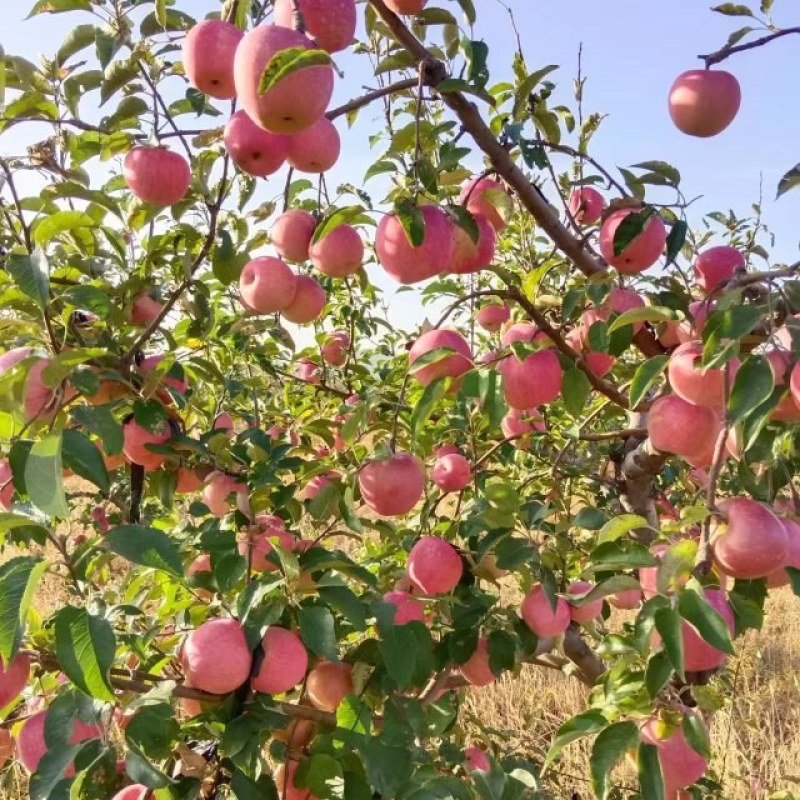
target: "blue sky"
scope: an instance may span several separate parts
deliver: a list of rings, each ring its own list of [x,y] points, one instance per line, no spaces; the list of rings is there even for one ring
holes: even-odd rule
[[[699,65],[695,54],[716,50],[732,31],[748,22],[712,13],[703,0],[614,0],[602,4],[580,0],[506,0],[516,15],[529,69],[558,63],[559,98],[570,105],[579,44],[583,42],[583,63],[586,76],[585,109],[609,114],[594,142],[593,154],[608,167],[625,166],[648,159],[664,159],[681,169],[685,196],[704,195],[689,213],[693,224],[707,211],[732,209],[744,216],[758,196],[761,174],[764,182],[764,220],[776,235],[775,262],[796,260],[800,238],[800,190],[774,201],[777,180],[799,160],[797,97],[792,89],[800,64],[800,39],[790,37],[763,48],[736,56],[722,65],[736,74],[742,86],[742,108],[732,127],[710,141],[684,136],[671,125],[665,100],[672,81],[679,72]],[[48,16],[22,22],[33,0],[6,0],[1,42],[7,51],[33,58],[40,52],[52,52],[80,18],[76,15]],[[495,0],[475,0],[479,17],[475,38],[484,38],[490,46],[492,82],[509,79],[513,40],[506,10]],[[381,121],[380,108],[365,111],[352,134],[344,134],[344,153],[332,176],[332,181],[357,181],[378,153],[369,154],[367,136]],[[370,81],[365,59],[342,54],[336,58],[346,77],[337,84],[335,103],[360,93]],[[394,308],[400,322],[416,321],[414,296],[399,295]],[[776,24],[794,25],[789,0],[775,2]],[[211,0],[195,0],[181,4],[199,16],[219,5]],[[13,135],[0,138],[0,153],[10,153],[22,143]],[[440,0],[429,3],[459,12],[455,0]],[[276,194],[283,182],[281,176],[269,189]],[[379,197],[380,183],[365,187]],[[390,284],[382,279],[377,282],[389,289]]]

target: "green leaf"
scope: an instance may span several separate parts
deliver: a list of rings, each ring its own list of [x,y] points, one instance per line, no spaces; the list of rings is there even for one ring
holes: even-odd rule
[[[648,694],[652,699],[656,698],[675,672],[668,654],[664,651],[660,651],[655,653],[649,658],[645,672],[645,684]]]
[[[424,243],[426,232],[426,228],[424,218],[419,208],[408,200],[403,200],[395,205],[395,212],[403,227],[410,244],[415,247],[419,247]]]
[[[577,527],[589,530],[599,530],[604,526],[608,519],[608,515],[603,511],[599,509],[586,506],[577,513],[573,521],[573,525]]]
[[[88,46],[94,43],[96,30],[95,26],[91,24],[82,24],[74,27],[66,38],[56,54],[56,59],[59,65],[63,66],[68,59]]]
[[[676,609],[672,608],[661,608],[654,613],[655,626],[662,639],[663,646],[676,672],[681,679],[685,681],[683,659],[683,640],[681,626],[681,618]]]
[[[603,567],[607,569],[622,569],[655,566],[657,562],[647,547],[636,542],[621,540],[604,543],[596,547],[590,555],[590,561],[595,568]]]
[[[606,780],[609,773],[627,751],[635,747],[639,741],[639,731],[637,725],[631,721],[625,721],[612,724],[603,730],[596,738],[590,758],[590,771],[592,787],[597,797],[601,800],[606,800],[610,790]]]
[[[44,309],[48,302],[50,285],[49,280],[49,266],[45,254],[40,250],[36,250],[32,255],[11,253],[7,256],[6,265],[8,270],[23,293],[35,301],[40,308]]]
[[[166,0],[155,0],[155,16],[158,23],[163,29],[166,29],[167,21],[167,15]]]
[[[618,256],[624,253],[628,246],[642,233],[650,219],[655,215],[655,211],[651,207],[647,207],[639,211],[628,214],[622,221],[617,228],[614,235],[613,246],[614,255]]]
[[[585,373],[576,367],[572,367],[563,374],[562,395],[567,412],[575,419],[582,417],[585,406],[591,392],[591,384]]]
[[[667,255],[666,266],[670,265],[675,261],[681,250],[685,242],[688,231],[688,223],[682,220],[678,220],[672,227],[667,238],[666,249]]]
[[[542,766],[543,773],[561,753],[566,746],[577,739],[596,733],[607,726],[608,720],[600,711],[592,709],[580,713],[572,717],[559,728],[548,751]]]
[[[282,79],[299,70],[310,67],[319,66],[329,66],[331,62],[330,54],[323,50],[295,47],[282,50],[276,53],[267,64],[259,82],[258,95],[264,95]]]
[[[215,249],[212,260],[213,275],[224,285],[229,285],[238,280],[248,257],[244,254],[237,254],[233,244],[233,240],[229,232],[223,229],[218,233],[221,241]]]
[[[712,756],[711,751],[707,728],[698,714],[687,712],[682,719],[682,730],[687,741],[692,748],[705,759],[710,760]]]
[[[640,403],[656,380],[664,371],[669,361],[669,355],[657,355],[640,364],[637,368],[631,383],[629,398],[630,398],[630,407],[635,408]]]
[[[685,588],[678,591],[678,609],[682,617],[694,627],[703,639],[717,649],[732,656],[734,651],[727,623],[714,607],[698,592],[691,588]]]
[[[341,787],[344,776],[342,765],[331,756],[323,753],[316,753],[301,762],[295,774],[296,786],[308,789],[313,797],[322,798],[335,798],[342,795],[335,790],[337,785]],[[278,787],[280,793],[284,787]]]
[[[412,772],[412,753],[410,748],[406,746],[392,746],[385,743],[378,737],[370,737],[365,739],[361,749],[370,784],[379,795],[386,797],[396,797],[401,786],[405,784]]]
[[[779,182],[777,192],[776,199],[780,197],[787,192],[800,186],[800,162],[783,175]]]
[[[300,608],[298,614],[301,637],[306,646],[315,654],[332,661],[338,661],[338,653],[336,640],[334,619],[329,609],[322,606],[308,606]]]
[[[654,745],[642,742],[638,746],[637,759],[637,768],[642,798],[649,800],[665,800],[665,789],[658,748]]]
[[[313,234],[312,242],[318,242],[325,236],[343,224],[368,224],[372,221],[366,213],[364,206],[360,205],[354,205],[335,210],[327,215],[317,226]]]
[[[107,289],[103,289],[98,286],[86,285],[72,286],[62,295],[62,299],[77,309],[88,311],[95,314],[101,319],[108,319],[113,312],[114,306],[109,296]]]
[[[90,406],[76,406],[71,409],[71,415],[76,424],[80,425],[99,438],[103,446],[103,451],[108,455],[115,455],[121,452],[124,443],[123,428],[109,408],[100,406]]]
[[[109,492],[110,484],[109,476],[103,458],[98,449],[86,435],[79,431],[72,429],[65,429],[62,433],[63,438],[62,447],[62,455],[65,466],[73,471],[78,475],[95,484],[105,493]]]
[[[96,224],[95,220],[85,212],[79,211],[65,210],[43,217],[33,230],[33,237],[36,244],[41,248],[61,234],[84,228],[94,228]]]
[[[89,695],[103,701],[114,702],[115,694],[109,680],[109,672],[115,658],[116,642],[113,630],[109,622],[104,618],[92,615],[86,609],[67,606],[56,613],[55,630],[56,654],[60,667],[71,681],[80,689]]]
[[[63,487],[63,473],[61,453],[62,437],[60,432],[51,434],[34,444],[30,451],[25,465],[24,480],[32,503],[41,511],[49,516],[67,518],[70,514]]]
[[[514,120],[520,122],[527,116],[529,97],[538,84],[549,74],[559,68],[559,66],[551,64],[529,74],[518,86],[515,92],[515,100],[512,115]]]
[[[638,528],[645,528],[649,527],[647,520],[639,515],[631,514],[624,514],[613,518],[604,524],[597,535],[596,546],[606,542],[615,541],[631,531]]]
[[[107,533],[103,540],[111,551],[133,563],[166,572],[173,575],[182,577],[184,572],[180,551],[165,533],[157,529],[141,525],[122,525],[114,528]]]
[[[612,332],[626,326],[645,321],[657,323],[677,320],[678,316],[672,309],[660,306],[642,306],[644,307],[634,308],[624,312],[615,318],[608,327],[608,333]],[[595,323],[596,326],[601,323]]]
[[[750,355],[744,361],[737,372],[731,391],[728,407],[730,424],[734,425],[743,420],[771,395],[774,387],[774,376],[770,365],[765,357],[757,355]]]
[[[90,0],[38,0],[29,14],[28,18],[32,17],[38,14],[47,13],[53,14],[77,10],[91,11],[91,4]]]
[[[447,380],[445,377],[434,381],[427,385],[414,408],[411,420],[411,435],[413,441],[417,441],[421,432],[440,400],[445,396]]]
[[[711,8],[711,10],[727,16],[743,16],[752,17],[754,16],[752,10],[746,5],[728,2]]]
[[[39,580],[48,567],[48,563],[39,557],[25,556],[11,559],[0,566],[0,657],[7,665],[16,653],[21,643],[29,609]]]

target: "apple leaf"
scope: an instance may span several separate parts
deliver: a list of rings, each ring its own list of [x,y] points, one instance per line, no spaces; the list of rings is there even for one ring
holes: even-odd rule
[[[276,53],[267,64],[259,82],[258,95],[264,95],[282,79],[295,72],[305,68],[317,66],[329,66],[331,62],[330,54],[324,50],[314,49],[307,49],[303,47],[294,47],[282,50]]]

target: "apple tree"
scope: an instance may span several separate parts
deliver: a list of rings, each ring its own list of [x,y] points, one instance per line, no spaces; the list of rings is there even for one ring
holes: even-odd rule
[[[646,800],[724,795],[709,762],[714,710],[724,701],[726,662],[743,630],[760,627],[767,591],[788,584],[800,590],[800,506],[795,485],[800,386],[797,266],[772,262],[760,215],[691,217],[677,168],[657,158],[622,169],[606,167],[591,145],[602,115],[584,107],[582,76],[571,86],[554,65],[534,64],[511,37],[502,75],[491,74],[481,27],[498,26],[498,8],[480,18],[473,0],[225,0],[37,0],[27,25],[59,13],[68,32],[59,50],[38,62],[0,52],[0,140],[26,143],[0,159],[0,506],[0,778],[3,796],[78,800],[279,797],[328,800],[560,797],[572,789],[554,768],[571,741],[592,740],[585,785],[599,798],[622,796],[613,770],[627,760]],[[523,670],[556,670],[586,686],[586,705],[535,752],[514,752],[491,726],[463,720],[463,696],[501,679],[512,686]],[[705,66],[679,76],[669,93],[669,111],[681,131],[706,138],[733,124],[741,100],[738,82],[719,62],[796,30],[775,28],[767,0],[757,12],[729,2],[715,10],[752,19]],[[387,321],[387,286],[408,286],[424,324],[402,331]],[[369,162],[366,172],[337,187],[325,174],[348,153]],[[371,88],[339,105],[331,101],[343,74],[361,70]],[[54,609],[37,602],[44,584],[59,587]]]

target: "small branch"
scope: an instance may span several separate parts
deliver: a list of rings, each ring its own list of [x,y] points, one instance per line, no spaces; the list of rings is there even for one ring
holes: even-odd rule
[[[464,296],[460,297],[451,304],[444,312],[440,318],[433,326],[434,330],[440,328],[455,310],[462,305],[480,297],[486,297],[493,296],[502,299],[509,299],[509,294],[506,290],[489,289],[471,292]]]
[[[150,88],[157,103],[163,113],[165,118],[186,151],[189,162],[193,163],[193,154],[190,146],[182,131],[180,130],[172,116],[166,103],[158,90],[156,85],[150,76],[144,64],[139,60],[138,65],[140,73]]]
[[[417,87],[419,80],[418,78],[410,78],[395,82],[386,86],[369,92],[327,112],[326,116],[329,120],[333,120],[339,117],[361,108],[371,103],[388,95],[396,94]]]
[[[5,160],[0,159],[0,165],[6,178],[17,212],[20,225],[22,229],[26,249],[30,254],[34,251],[30,229],[25,220],[19,195],[17,191],[12,173]]]
[[[582,434],[577,437],[582,441],[596,442],[619,439],[624,439],[632,437],[647,437],[647,429],[639,427],[591,434]]]
[[[410,373],[407,369],[398,395],[397,403],[395,409],[391,435],[389,443],[389,448],[393,454],[395,451],[399,428],[399,420],[400,414],[404,406],[404,401],[405,393],[410,377]]]
[[[794,27],[781,30],[755,40],[742,44],[730,46],[726,46],[713,53],[704,55],[699,55],[698,58],[704,61],[707,69],[715,64],[719,63],[736,54],[764,46],[778,39],[788,35],[796,34],[800,34],[800,27]]]

